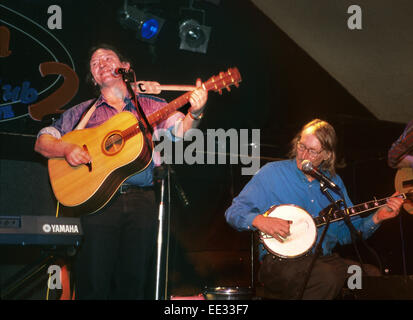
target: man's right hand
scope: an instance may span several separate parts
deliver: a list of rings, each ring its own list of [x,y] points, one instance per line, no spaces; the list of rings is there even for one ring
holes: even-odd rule
[[[257,215],[252,222],[252,225],[264,233],[273,237],[278,241],[283,242],[283,238],[287,238],[290,234],[290,225],[292,221],[278,218],[274,217],[266,217],[263,215]]]
[[[91,158],[88,152],[79,146],[75,144],[68,143],[64,148],[64,156],[66,160],[70,165],[75,166],[88,163],[91,162]]]
[[[69,164],[73,166],[77,166],[82,164],[86,164],[91,162],[91,157],[88,152],[78,145],[63,141],[63,140],[55,138],[54,136],[47,134],[43,134],[36,139],[35,147],[35,151],[50,159],[51,158],[64,157]]]

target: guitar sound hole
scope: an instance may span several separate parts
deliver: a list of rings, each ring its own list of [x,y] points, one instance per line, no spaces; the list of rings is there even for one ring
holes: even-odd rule
[[[123,141],[123,137],[119,134],[112,134],[106,139],[104,147],[107,154],[114,154],[118,152],[122,149]]]

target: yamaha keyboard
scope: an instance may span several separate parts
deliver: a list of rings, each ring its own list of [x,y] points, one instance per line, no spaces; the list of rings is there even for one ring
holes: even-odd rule
[[[57,218],[53,216],[0,216],[0,244],[11,245],[41,245],[64,246],[79,246],[83,235],[80,218],[73,218],[63,217]]]

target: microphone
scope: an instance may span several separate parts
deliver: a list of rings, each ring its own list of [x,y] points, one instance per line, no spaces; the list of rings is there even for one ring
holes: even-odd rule
[[[119,76],[128,74],[132,72],[132,69],[128,70],[124,68],[116,68],[112,73],[115,77],[119,77]]]
[[[326,184],[329,188],[334,190],[340,192],[340,188],[332,181],[322,173],[315,168],[313,167],[312,163],[308,160],[303,160],[301,166],[302,164],[302,170],[307,173],[308,173],[313,176],[320,181],[321,181]]]

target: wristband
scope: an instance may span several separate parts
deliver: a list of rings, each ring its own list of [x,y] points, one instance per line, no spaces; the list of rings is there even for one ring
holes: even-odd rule
[[[196,117],[190,112],[188,112],[189,115],[191,119],[195,120],[199,120],[198,121],[202,119],[203,117],[203,112],[202,112]]]

